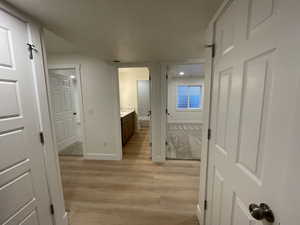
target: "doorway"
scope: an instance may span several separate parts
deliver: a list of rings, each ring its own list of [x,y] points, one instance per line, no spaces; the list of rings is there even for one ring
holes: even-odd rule
[[[51,103],[51,111],[53,118],[53,126],[55,130],[55,134],[56,146],[59,156],[77,156],[82,157],[84,154],[84,136],[82,108],[81,86],[81,82],[79,70],[79,66],[49,66],[49,88]]]
[[[182,64],[184,65],[177,64],[168,66],[167,87],[167,128],[166,159],[196,160],[200,160],[202,141],[202,137],[203,121],[202,117],[204,104],[203,105],[204,93],[204,68],[203,64]]]
[[[150,93],[151,85],[149,69],[146,67],[132,67],[128,68],[119,68],[118,71],[119,88],[121,135],[122,139],[122,150],[123,158],[140,158],[151,159],[151,154],[150,136],[151,132],[151,120]]]

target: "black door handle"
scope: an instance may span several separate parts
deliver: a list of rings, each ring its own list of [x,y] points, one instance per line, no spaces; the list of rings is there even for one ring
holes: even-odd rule
[[[258,206],[259,205],[253,203],[249,205],[249,209],[251,216],[257,220],[264,220],[264,219],[270,223],[274,223],[275,219],[273,212],[267,204],[263,203],[262,203]]]

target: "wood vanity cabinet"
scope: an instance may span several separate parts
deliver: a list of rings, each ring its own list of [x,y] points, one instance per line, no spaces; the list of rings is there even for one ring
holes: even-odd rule
[[[123,117],[121,117],[121,121],[122,137],[122,143],[123,147],[127,143],[134,133],[135,129],[135,112],[131,112]]]

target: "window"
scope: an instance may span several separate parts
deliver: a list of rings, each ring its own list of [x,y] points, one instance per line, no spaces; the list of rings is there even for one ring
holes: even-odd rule
[[[190,110],[197,109],[202,109],[202,85],[178,85],[177,88],[177,109],[182,110],[187,110],[192,109]]]

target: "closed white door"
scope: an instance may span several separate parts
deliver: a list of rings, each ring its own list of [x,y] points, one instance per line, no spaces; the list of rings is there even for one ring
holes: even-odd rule
[[[138,116],[142,118],[148,118],[149,120],[150,102],[150,84],[149,80],[139,80],[137,81],[138,99]]]
[[[59,151],[74,143],[78,140],[76,133],[76,115],[74,115],[75,110],[74,108],[72,88],[72,81],[70,77],[65,75],[55,74],[55,70],[50,70],[49,74],[50,76],[50,86],[51,98],[53,109],[55,129],[56,137],[57,147]]]
[[[28,39],[27,24],[1,10],[0,11],[0,224],[13,224],[48,225],[52,224],[51,220],[50,207],[45,168],[43,156],[43,147],[40,142],[39,137],[39,122],[34,86],[33,74],[29,57],[29,53],[27,47]]]
[[[279,40],[281,27],[281,19],[289,14],[282,15],[283,11],[280,7],[285,7],[285,1],[265,0],[234,0],[226,8],[218,19],[215,25],[215,32],[216,55],[214,65],[212,118],[212,138],[210,144],[211,153],[210,160],[209,186],[208,203],[209,210],[207,216],[208,225],[238,225],[271,224],[273,221],[260,218],[263,207],[259,207],[253,211],[249,209],[251,203],[257,204],[266,203],[275,214],[275,225],[280,222],[281,207],[288,209],[289,205],[281,206],[280,197],[284,192],[280,191],[280,186],[282,179],[281,159],[284,159],[287,152],[279,143],[285,141],[286,136],[281,130],[286,126],[284,113],[282,119],[278,119],[278,114],[287,103],[281,100],[290,90],[286,84],[293,86],[293,78],[288,76],[289,68],[285,68],[287,74],[282,74],[283,59],[281,53],[285,43]],[[292,215],[288,223],[283,224],[296,224],[296,215]]]

